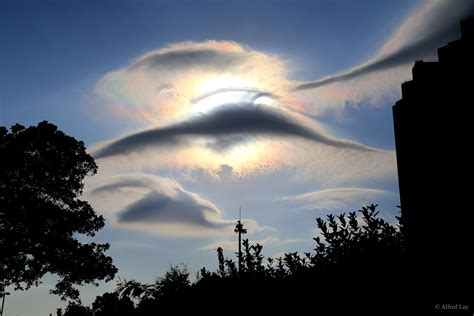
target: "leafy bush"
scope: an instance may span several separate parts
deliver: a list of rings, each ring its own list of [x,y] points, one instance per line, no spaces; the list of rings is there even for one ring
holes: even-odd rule
[[[392,312],[396,310],[399,299],[393,285],[388,279],[392,277],[402,276],[403,238],[399,225],[394,226],[381,219],[375,205],[371,205],[360,209],[361,219],[356,212],[336,216],[329,214],[326,220],[317,217],[316,223],[320,234],[314,238],[316,243],[314,253],[305,253],[301,255],[297,252],[286,253],[282,258],[264,258],[262,244],[251,245],[247,238],[242,241],[242,263],[240,272],[235,261],[225,257],[222,247],[217,249],[218,269],[215,273],[202,268],[198,274],[197,282],[189,282],[189,274],[185,266],[172,266],[163,278],[159,278],[152,284],[142,284],[134,280],[119,282],[114,298],[136,300],[135,315],[156,315],[160,311],[172,309],[175,314],[204,312],[218,314],[225,310],[242,304],[249,309],[248,314],[280,312],[281,306],[292,308],[292,313],[314,309],[323,313],[332,312],[376,311],[384,314],[383,309],[390,305]],[[92,310],[97,311],[97,302],[102,300],[96,300]],[[134,315],[131,309],[127,315]]]

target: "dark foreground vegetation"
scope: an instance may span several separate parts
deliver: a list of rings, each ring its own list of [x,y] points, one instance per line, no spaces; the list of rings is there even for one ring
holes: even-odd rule
[[[439,247],[432,235],[425,234],[426,243],[415,244],[409,240],[403,211],[397,226],[380,219],[376,204],[367,206],[356,212],[316,219],[319,235],[314,238],[314,251],[310,253],[287,252],[282,258],[265,258],[262,246],[246,239],[241,242],[242,252],[227,256],[221,248],[217,249],[218,269],[214,272],[202,267],[194,282],[184,265],[174,266],[162,277],[150,284],[143,284],[133,280],[120,281],[115,291],[98,296],[90,306],[85,306],[80,302],[77,286],[113,280],[117,272],[111,257],[105,255],[109,245],[79,241],[78,235],[93,237],[105,224],[104,218],[96,213],[86,201],[81,200],[84,176],[96,174],[97,167],[92,157],[86,153],[84,144],[58,130],[53,124],[43,122],[27,128],[17,124],[9,130],[0,126],[0,298],[5,299],[7,286],[16,290],[25,290],[40,283],[43,276],[48,273],[57,276],[59,281],[51,292],[71,302],[64,310],[58,309],[57,314],[65,316],[154,315],[291,314],[302,313],[312,315],[420,315],[439,314],[472,315],[472,296],[465,285],[472,273],[452,250],[472,251],[468,239],[453,238],[449,233],[457,230],[451,225],[438,225],[438,233],[446,237],[445,247]],[[430,246],[443,261],[436,262],[419,251]],[[466,224],[467,220],[458,216],[446,215],[451,222]],[[418,229],[427,226],[428,215],[419,222]],[[235,232],[245,231],[239,221]]]
[[[110,257],[105,254],[110,245],[82,242],[78,239],[79,235],[93,237],[105,224],[104,218],[96,213],[87,201],[81,200],[84,177],[97,173],[97,166],[93,158],[87,153],[83,142],[65,134],[53,124],[44,121],[35,126],[25,127],[19,124],[13,125],[10,130],[0,125],[0,299],[8,285],[16,290],[26,290],[39,284],[43,276],[49,273],[58,277],[58,281],[51,293],[73,300],[80,299],[77,285],[96,284],[98,280],[109,281],[113,279],[117,271]]]
[[[237,254],[237,262],[225,256],[221,248],[217,249],[218,271],[212,271],[202,268],[195,282],[191,282],[185,266],[174,266],[161,278],[150,284],[142,284],[133,280],[121,282],[113,293],[106,293],[96,298],[90,307],[81,305],[77,286],[112,280],[117,272],[111,258],[105,254],[110,245],[83,242],[78,239],[79,234],[91,237],[105,225],[105,219],[96,213],[86,201],[81,200],[84,176],[96,174],[97,168],[93,158],[86,152],[84,144],[58,130],[56,126],[46,121],[27,128],[17,124],[8,129],[0,126],[0,155],[2,159],[0,175],[0,294],[4,299],[7,286],[18,290],[25,290],[40,283],[43,276],[48,273],[58,277],[59,281],[51,292],[71,301],[64,311],[58,310],[57,314],[72,315],[144,315],[204,313],[208,314],[281,312],[282,307],[292,312],[307,311],[320,313],[326,311],[384,310],[398,308],[402,293],[395,290],[403,275],[404,242],[401,230],[379,218],[375,204],[356,212],[316,220],[321,235],[315,238],[314,253],[286,253],[283,258],[265,258],[261,244],[252,245],[249,240],[242,240],[242,252]],[[239,221],[235,232],[245,231]]]
[[[150,284],[144,284],[131,280],[119,283],[116,291],[97,297],[90,308],[72,302],[66,309],[63,315],[146,315],[206,313],[211,314],[236,313],[236,314],[281,313],[285,310],[292,314],[296,312],[309,312],[313,314],[324,315],[328,313],[353,312],[360,311],[389,314],[402,308],[402,293],[396,291],[400,282],[403,253],[403,236],[398,226],[393,226],[380,218],[374,204],[356,212],[336,216],[328,215],[326,220],[318,218],[316,223],[320,231],[320,236],[316,237],[314,252],[301,254],[297,252],[287,253],[281,258],[264,258],[261,244],[251,245],[248,239],[242,241],[242,267],[239,273],[238,263],[231,259],[225,257],[222,248],[217,248],[218,270],[212,271],[202,268],[195,283],[191,283],[186,266],[172,266],[165,276]]]

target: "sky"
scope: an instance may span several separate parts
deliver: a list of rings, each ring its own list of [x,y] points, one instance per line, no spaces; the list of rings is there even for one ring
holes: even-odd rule
[[[459,19],[474,13],[474,4],[467,0],[396,1],[392,0],[338,1],[154,1],[150,0],[126,1],[18,1],[2,0],[0,4],[0,125],[8,127],[16,123],[28,126],[47,119],[65,132],[84,142],[99,166],[98,174],[85,180],[84,198],[106,219],[106,226],[95,239],[112,244],[109,252],[118,268],[120,278],[151,282],[171,265],[185,263],[193,276],[202,266],[216,268],[216,247],[223,246],[226,257],[234,257],[237,245],[233,229],[241,207],[243,221],[251,241],[263,244],[265,256],[274,257],[288,251],[312,251],[316,217],[358,210],[362,205],[378,203],[383,218],[395,224],[399,201],[391,106],[401,97],[400,84],[410,78],[414,60],[436,58],[436,48],[460,37]],[[39,287],[24,293],[14,293],[6,299],[5,315],[47,315],[65,304],[47,293],[56,279],[48,275]],[[83,301],[88,304],[97,295],[115,289],[115,282],[81,289]]]

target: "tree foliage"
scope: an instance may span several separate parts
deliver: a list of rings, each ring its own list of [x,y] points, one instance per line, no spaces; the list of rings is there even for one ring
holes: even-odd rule
[[[13,286],[17,289],[28,289],[33,285],[37,285],[47,272],[58,276],[59,280],[52,292],[64,298],[78,299],[80,292],[73,286],[88,283],[94,283],[98,280],[111,280],[117,271],[110,258],[103,253],[109,248],[109,244],[85,243],[78,240],[76,235],[81,234],[91,237],[104,226],[104,218],[96,214],[89,203],[80,199],[83,189],[83,179],[88,175],[94,175],[98,169],[92,157],[86,151],[84,143],[59,131],[55,125],[44,121],[35,126],[27,128],[18,124],[11,127],[10,132],[4,127],[0,127],[0,267],[0,286]]]
[[[110,293],[106,293],[101,296],[98,296],[92,304],[92,309],[94,313],[93,316],[106,316],[125,315],[129,315],[134,312],[134,304],[129,297],[120,297],[118,293],[114,292]]]
[[[68,316],[92,316],[93,314],[91,308],[82,305],[78,303],[70,302],[66,308],[64,312],[64,314],[62,314],[62,310],[58,309],[58,316],[63,316],[61,315]]]
[[[130,298],[125,296],[121,297],[116,291],[111,293],[105,293],[101,296],[97,296],[91,307],[84,306],[80,303],[76,302],[70,302],[64,312],[63,314],[61,310],[62,309],[58,309],[57,316],[108,316],[131,315],[135,312],[134,303]]]
[[[316,314],[341,314],[358,311],[385,314],[399,310],[400,294],[395,291],[395,282],[402,280],[402,260],[404,252],[403,236],[399,226],[394,226],[381,219],[375,205],[369,205],[356,212],[336,216],[329,214],[326,219],[317,218],[316,223],[319,233],[314,239],[315,247],[314,252],[308,253],[289,252],[280,257],[264,259],[262,246],[258,244],[252,245],[248,239],[242,240],[242,266],[240,272],[234,259],[226,258],[222,247],[217,249],[218,268],[215,273],[202,267],[198,275],[197,281],[192,284],[189,280],[189,274],[184,266],[172,266],[163,278],[158,278],[153,284],[145,284],[132,280],[119,283],[116,291],[121,299],[130,298],[137,302],[135,310],[127,315],[155,315],[164,310],[172,309],[174,313],[183,314],[202,312],[213,314],[221,314],[226,310],[250,314],[277,313],[281,312],[281,307],[291,308],[291,314],[314,310]],[[391,283],[387,276],[395,278]],[[390,311],[386,310],[386,306],[390,306]]]

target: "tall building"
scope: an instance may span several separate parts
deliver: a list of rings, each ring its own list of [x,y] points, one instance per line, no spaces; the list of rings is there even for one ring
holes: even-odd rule
[[[402,220],[407,238],[408,262],[409,270],[416,276],[413,280],[415,288],[427,291],[431,297],[430,304],[455,303],[457,299],[466,301],[465,295],[472,286],[474,265],[471,259],[474,253],[473,234],[474,192],[471,191],[474,159],[473,149],[474,103],[474,18],[469,18],[461,21],[461,39],[449,43],[445,46],[438,49],[438,61],[416,61],[412,71],[413,79],[402,84],[402,98],[393,107],[393,113],[402,216]]]

